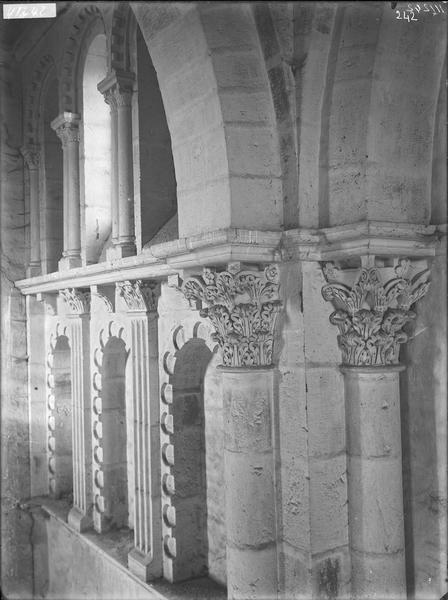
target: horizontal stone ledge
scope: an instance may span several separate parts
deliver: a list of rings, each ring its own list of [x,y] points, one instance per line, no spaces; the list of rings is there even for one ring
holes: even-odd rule
[[[282,254],[284,259],[312,260],[332,260],[364,255],[391,256],[426,257],[435,256],[437,246],[446,233],[443,226],[365,220],[351,224],[342,225],[320,229],[295,229],[284,232]]]
[[[322,229],[297,229],[285,231],[267,231],[232,228],[217,230],[148,246],[138,255],[75,268],[20,280],[16,282],[17,288],[25,294],[32,294],[57,291],[63,288],[110,284],[119,281],[141,279],[164,279],[184,269],[223,265],[232,262],[238,262],[258,264],[277,263],[300,260],[311,262],[364,255],[404,257],[431,257],[436,255],[436,246],[446,233],[442,227],[368,221],[353,224]]]

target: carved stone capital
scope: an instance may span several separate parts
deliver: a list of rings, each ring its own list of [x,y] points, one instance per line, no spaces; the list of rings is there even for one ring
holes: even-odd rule
[[[273,349],[276,321],[281,308],[279,297],[279,272],[276,265],[269,265],[263,271],[241,270],[238,264],[229,266],[227,271],[220,272],[207,268],[203,270],[202,276],[191,276],[182,283],[181,290],[188,300],[199,301],[202,307],[200,311],[201,316],[209,318],[214,328],[213,340],[217,341],[222,351],[224,367],[254,367],[269,366],[273,364]]]
[[[51,126],[61,140],[64,148],[69,142],[74,142],[79,143],[80,139],[79,126],[80,116],[74,113],[70,113],[64,112],[51,122]]]
[[[322,295],[326,301],[332,301],[336,310],[330,315],[330,322],[339,328],[338,344],[342,352],[342,361],[344,365],[357,366],[382,366],[398,364],[400,345],[408,341],[408,335],[402,328],[416,316],[410,307],[426,294],[429,286],[429,269],[416,273],[409,260],[403,258],[395,268],[363,267],[351,285],[343,281],[344,273],[328,262],[323,269],[328,282],[322,289]]]
[[[119,282],[116,284],[119,295],[124,299],[128,312],[153,312],[157,311],[158,299],[160,295],[160,283],[155,281],[147,281],[137,280],[133,282],[129,281]]]
[[[70,314],[75,315],[80,315],[85,314],[90,312],[90,301],[91,297],[90,292],[84,292],[80,290],[73,288],[69,288],[60,290],[60,295],[64,301],[68,309]]]
[[[21,148],[21,153],[30,171],[33,171],[38,169],[40,161],[40,149],[38,145],[32,145],[29,144]]]
[[[111,109],[115,110],[120,107],[126,106],[130,106],[133,92],[133,83],[135,78],[134,74],[129,72],[114,71],[98,84],[97,88],[104,96],[105,102],[110,105]]]

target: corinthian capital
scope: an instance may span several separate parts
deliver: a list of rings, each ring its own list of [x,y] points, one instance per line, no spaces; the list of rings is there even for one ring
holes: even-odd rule
[[[324,266],[324,270],[327,280],[336,280],[323,286],[322,295],[326,301],[332,301],[336,309],[330,316],[330,322],[339,328],[338,344],[342,352],[342,364],[353,366],[381,366],[398,364],[400,345],[408,341],[408,336],[402,327],[417,316],[410,308],[427,293],[429,285],[429,269],[413,274],[410,261],[402,259],[397,267],[380,269],[376,267],[362,268],[352,284],[342,283],[344,275],[330,263]],[[380,270],[384,275],[383,279]]]
[[[64,112],[51,122],[51,126],[61,140],[64,147],[69,142],[80,142],[79,126],[80,116],[74,113]]]
[[[80,315],[88,313],[90,310],[90,301],[91,297],[89,292],[85,292],[72,288],[68,288],[66,289],[60,290],[60,294],[65,303],[68,308],[69,312],[73,315]]]
[[[98,84],[97,88],[104,96],[105,102],[110,105],[112,110],[116,110],[117,107],[127,106],[131,106],[131,101],[133,89],[133,82],[135,78],[134,73],[119,71],[113,71],[103,80]]]
[[[273,349],[276,320],[281,308],[279,297],[279,271],[275,265],[268,266],[263,271],[239,270],[239,265],[222,272],[217,272],[211,269],[204,269],[202,276],[193,276],[183,282],[181,289],[187,299],[198,301],[202,304],[201,316],[209,318],[214,328],[213,338],[217,341],[222,351],[224,366],[235,367],[256,367],[273,365]]]
[[[128,281],[120,282],[116,284],[118,292],[125,302],[128,312],[153,312],[157,310],[157,304],[160,293],[160,283],[153,281],[145,281],[137,280],[133,282]]]

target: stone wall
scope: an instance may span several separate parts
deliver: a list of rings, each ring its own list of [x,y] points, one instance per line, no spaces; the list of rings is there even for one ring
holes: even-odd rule
[[[2,467],[1,494],[2,548],[1,557],[2,587],[7,596],[31,591],[31,570],[29,537],[31,526],[31,517],[18,508],[19,501],[30,495],[30,484],[28,402],[28,388],[25,299],[15,287],[14,282],[24,277],[28,255],[26,245],[26,228],[28,216],[25,208],[23,162],[20,152],[22,124],[20,110],[21,92],[18,69],[11,55],[1,48],[1,81],[2,91],[1,114],[1,222],[2,226],[1,249],[1,389],[2,404],[1,411]]]

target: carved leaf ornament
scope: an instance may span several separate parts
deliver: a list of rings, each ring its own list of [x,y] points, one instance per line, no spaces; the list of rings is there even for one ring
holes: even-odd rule
[[[187,299],[201,302],[200,316],[209,318],[214,328],[213,338],[219,345],[222,351],[224,366],[239,367],[267,366],[272,365],[275,324],[281,305],[278,294],[279,290],[279,273],[276,265],[270,265],[263,271],[242,271],[234,273],[229,270],[218,273],[211,269],[204,269],[202,277],[194,276],[184,281],[181,289]]]
[[[60,289],[60,293],[63,299],[69,308],[70,312],[73,314],[82,314],[90,312],[90,292],[83,292],[74,288]]]
[[[140,312],[155,311],[157,310],[157,303],[160,292],[160,283],[152,281],[147,281],[137,280],[133,282],[130,281],[118,282],[117,285],[120,295],[125,301],[128,311]]]
[[[330,322],[339,328],[338,344],[342,352],[343,364],[354,366],[378,366],[398,364],[400,345],[408,341],[408,335],[403,329],[404,325],[415,318],[415,313],[409,309],[416,302],[425,295],[429,287],[429,270],[424,270],[411,279],[407,277],[410,263],[403,260],[395,270],[396,277],[382,284],[378,268],[363,268],[356,282],[351,288],[343,283],[329,283],[321,289],[324,300],[334,302],[336,309],[330,316]],[[333,265],[324,271],[332,277],[337,274]]]

